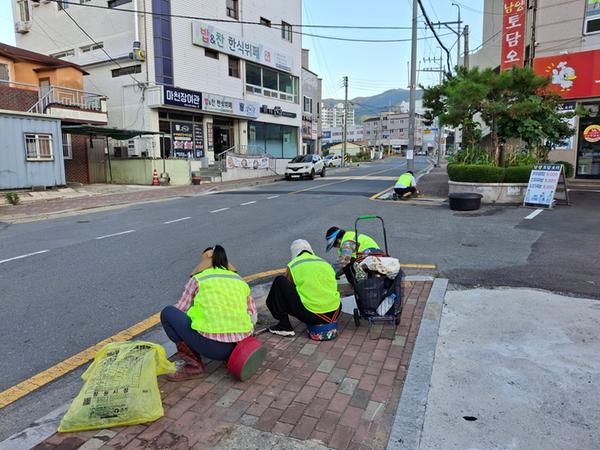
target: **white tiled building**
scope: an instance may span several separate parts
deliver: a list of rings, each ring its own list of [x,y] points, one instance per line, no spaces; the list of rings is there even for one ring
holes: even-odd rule
[[[328,127],[344,127],[344,103],[338,103],[331,107],[327,107],[323,106],[322,109],[321,119],[323,128]],[[355,123],[355,114],[354,110],[350,104],[349,104],[347,113],[349,126]]]
[[[212,161],[226,150],[241,153],[269,153],[278,158],[295,156],[301,147],[302,97],[300,90],[302,38],[291,25],[301,23],[301,0],[274,1],[270,0],[114,0],[82,0],[80,5],[42,1],[14,0],[14,13],[19,47],[63,58],[81,65],[91,74],[86,79],[86,88],[108,96],[109,126],[165,133],[162,137],[140,138],[119,150],[125,155],[174,156]],[[220,22],[177,17],[188,16],[224,20]],[[93,43],[76,25],[75,20],[98,44]]]

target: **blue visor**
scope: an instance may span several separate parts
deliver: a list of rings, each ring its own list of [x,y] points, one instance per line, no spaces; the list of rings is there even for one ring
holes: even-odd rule
[[[328,252],[329,251],[333,248],[337,237],[340,231],[341,230],[338,230],[328,237],[326,237],[327,243],[326,251]]]

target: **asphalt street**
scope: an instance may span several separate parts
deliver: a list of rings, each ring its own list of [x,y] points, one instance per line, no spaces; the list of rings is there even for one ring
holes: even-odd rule
[[[454,213],[445,206],[416,206],[399,202],[371,201],[370,196],[389,187],[406,167],[404,160],[394,159],[332,171],[323,179],[275,183],[199,197],[182,198],[0,228],[0,287],[2,306],[0,333],[0,391],[11,386],[144,319],[176,301],[203,248],[220,242],[243,276],[285,266],[289,259],[289,245],[293,239],[306,238],[320,255],[324,255],[324,231],[332,225],[351,228],[357,215],[380,214],[386,222],[391,253],[405,263],[437,264],[439,271],[454,283],[532,286],[532,280],[549,290],[561,290],[557,280],[573,278],[571,293],[585,295],[600,284],[599,272],[581,275],[585,282],[571,274],[583,265],[571,243],[587,245],[586,254],[598,267],[597,213],[587,213],[585,225],[577,225],[576,215],[590,207],[597,209],[599,194],[587,203],[576,197],[574,207],[542,212],[532,220],[524,219],[532,210],[515,207],[493,207],[470,213]],[[0,441],[70,399],[79,388],[78,370],[0,411]],[[363,230],[381,241],[380,228],[370,225]],[[417,171],[429,166],[425,158],[416,161]],[[557,238],[561,243],[557,248],[552,245]],[[580,231],[580,240],[571,240]],[[335,254],[326,255],[332,262]]]

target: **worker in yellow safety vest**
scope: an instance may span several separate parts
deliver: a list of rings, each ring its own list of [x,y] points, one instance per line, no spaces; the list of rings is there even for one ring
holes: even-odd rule
[[[394,187],[395,197],[393,198],[404,199],[410,197],[415,194],[418,194],[416,179],[412,171],[407,171],[400,176],[397,181]]]
[[[326,233],[327,246],[325,250],[330,251],[333,247],[338,248],[338,263],[341,269],[335,274],[339,277],[343,273],[349,282],[354,288],[355,284],[355,277],[354,262],[357,257],[357,253],[381,252],[380,245],[372,238],[364,233],[359,233],[357,243],[356,233],[351,231],[347,231],[335,226],[328,229]]]
[[[229,263],[225,250],[222,246],[217,245],[205,250],[202,255],[202,259],[189,280],[180,299],[175,306],[167,306],[161,312],[160,319],[167,336],[176,344],[179,356],[184,364],[178,366],[176,374],[166,377],[171,381],[182,381],[200,377],[205,370],[201,357],[217,360],[227,360],[237,343],[253,334],[257,314],[255,304],[248,285],[236,272],[234,267]]]
[[[292,316],[309,326],[335,322],[341,306],[340,298],[334,268],[326,261],[316,255],[308,242],[299,238],[290,245],[292,260],[288,263],[286,275],[278,276],[273,282],[266,300],[266,304],[269,310],[278,323],[268,328],[269,332],[282,336],[295,336],[294,329],[288,316]]]

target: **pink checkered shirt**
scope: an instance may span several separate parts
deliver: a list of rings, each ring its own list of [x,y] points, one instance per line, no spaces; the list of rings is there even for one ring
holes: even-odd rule
[[[179,301],[174,306],[183,312],[187,312],[191,306],[198,291],[198,281],[193,277],[191,277],[186,285]],[[209,339],[221,342],[230,343],[238,342],[252,335],[252,332],[244,333],[208,333],[198,332],[203,336]],[[253,317],[257,312],[254,300],[251,295],[247,297],[247,310],[250,317]]]

